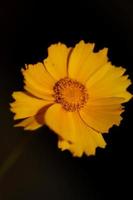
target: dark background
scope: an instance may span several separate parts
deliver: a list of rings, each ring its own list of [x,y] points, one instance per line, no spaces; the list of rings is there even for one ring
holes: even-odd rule
[[[25,132],[20,128],[13,128],[14,123],[12,114],[9,110],[9,104],[12,100],[11,95],[14,90],[21,90],[23,87],[23,79],[20,70],[26,63],[34,63],[43,59],[47,54],[47,47],[51,44],[60,41],[65,43],[69,46],[73,45],[82,39],[88,42],[95,42],[97,50],[104,47],[109,47],[109,57],[114,65],[121,65],[125,67],[132,80],[133,78],[133,1],[121,0],[78,1],[64,1],[60,2],[54,1],[31,1],[19,0],[5,1],[1,0],[0,3],[0,200],[27,200],[31,199],[60,200],[98,200],[119,199],[123,197],[128,200],[131,194],[130,187],[130,183],[132,172],[131,168],[132,156],[132,122],[133,104],[131,100],[126,106],[126,112],[123,114],[124,118],[120,127],[114,127],[110,129],[110,133],[104,136],[108,144],[106,149],[103,150],[98,148],[96,156],[92,157],[73,158],[69,152],[61,152],[57,147],[57,137],[46,126],[32,133]],[[132,85],[128,90],[133,91]]]

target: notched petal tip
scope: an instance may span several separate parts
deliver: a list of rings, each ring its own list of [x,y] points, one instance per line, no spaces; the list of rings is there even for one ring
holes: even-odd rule
[[[94,48],[95,44],[96,43],[89,42],[85,42],[83,39],[81,40],[74,46],[79,45],[92,45]]]
[[[124,95],[125,97],[123,103],[122,101],[123,104],[129,102],[127,101],[131,101],[133,98],[133,96],[127,89]]]
[[[50,50],[51,51],[55,50],[54,49],[58,51],[58,48],[62,48],[62,50],[67,49],[68,49],[67,45],[59,41],[58,43],[51,44],[48,48],[47,50],[49,55],[49,52],[51,54]],[[55,51],[55,53],[56,53],[56,52]]]
[[[18,91],[14,91],[12,94],[12,98],[15,100],[18,98],[20,98],[22,93],[24,92]],[[13,105],[15,102],[14,100],[14,102],[10,103]]]
[[[106,48],[101,49],[98,53],[102,54],[100,55],[103,56],[107,56],[108,58],[108,48],[104,47]],[[109,60],[109,58],[106,59]]]
[[[30,66],[34,66],[30,64],[25,64],[24,67],[23,66],[20,70],[23,76],[25,75],[25,71],[29,69]]]
[[[90,148],[89,146],[84,149],[80,146],[80,143],[79,145],[77,144],[70,143],[67,141],[60,139],[59,138],[58,144],[58,148],[62,150],[60,151],[70,151],[73,157],[82,157],[84,155],[91,156],[95,156],[97,152],[97,149],[100,148],[104,148],[102,149],[106,148],[106,144],[107,145],[105,141],[103,142],[102,143],[100,146],[101,147],[97,146],[94,148]]]
[[[15,99],[16,97],[17,90],[16,92],[15,90],[12,94],[12,98]]]

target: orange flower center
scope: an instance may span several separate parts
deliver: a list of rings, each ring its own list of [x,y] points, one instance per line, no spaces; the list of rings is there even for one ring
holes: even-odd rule
[[[62,79],[55,83],[53,90],[54,90],[54,94],[55,102],[58,103],[62,104],[63,108],[68,111],[73,112],[78,110],[84,106],[88,99],[88,94],[86,89],[84,85],[75,80],[71,79],[67,77],[66,77]]]

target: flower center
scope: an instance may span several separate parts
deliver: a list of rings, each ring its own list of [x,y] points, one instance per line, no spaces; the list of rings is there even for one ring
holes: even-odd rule
[[[87,101],[88,99],[88,94],[86,89],[84,85],[75,80],[71,79],[67,77],[66,77],[62,79],[55,83],[53,90],[54,90],[54,94],[55,102],[58,103],[62,104],[63,108],[66,110],[71,112],[76,111],[83,107]]]

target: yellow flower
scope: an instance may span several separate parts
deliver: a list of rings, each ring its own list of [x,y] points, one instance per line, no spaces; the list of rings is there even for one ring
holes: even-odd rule
[[[101,133],[107,133],[112,125],[119,125],[122,118],[120,115],[123,111],[123,107],[121,104],[128,101],[132,96],[126,89],[131,83],[127,75],[122,75],[125,73],[125,69],[121,67],[115,67],[108,60],[106,47],[98,52],[93,52],[94,44],[86,43],[84,41],[80,41],[74,48],[69,48],[65,45],[60,43],[52,45],[48,48],[48,57],[41,63],[26,66],[26,68],[22,70],[25,86],[24,85],[25,92],[14,92],[12,97],[16,100],[11,105],[11,111],[15,113],[14,120],[25,119],[15,126],[22,126],[26,130],[34,130],[45,124],[58,135],[58,147],[63,150],[67,149],[75,156],[81,157],[84,153],[87,155],[94,155],[97,147],[105,148],[106,144]]]

